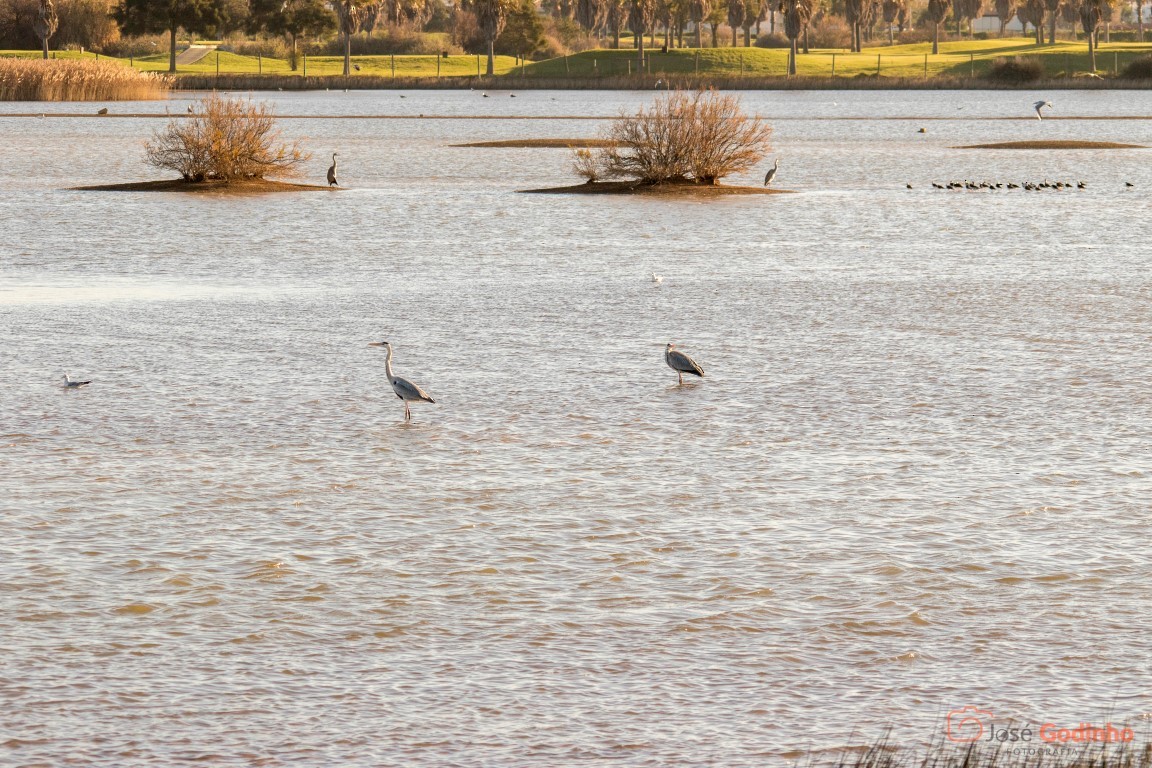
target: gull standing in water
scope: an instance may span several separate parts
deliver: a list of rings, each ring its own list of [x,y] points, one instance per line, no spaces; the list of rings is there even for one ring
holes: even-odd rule
[[[683,384],[683,374],[687,373],[700,377],[704,377],[704,373],[701,367],[688,355],[676,350],[674,344],[668,342],[664,356],[666,364],[678,373],[679,384]]]
[[[1052,108],[1051,102],[1042,100],[1034,103],[1034,108],[1036,112],[1038,120],[1043,120],[1042,109],[1046,107],[1048,108]]]
[[[65,373],[63,379],[63,387],[66,389],[77,389],[88,385],[93,382],[90,380],[71,380],[67,373]]]
[[[388,341],[371,342],[368,346],[382,347],[386,348],[386,375],[396,395],[405,403],[405,420],[411,420],[409,401],[423,401],[435,404],[435,400],[415,384],[402,377],[395,376],[392,370],[391,362],[392,358],[392,347]]]

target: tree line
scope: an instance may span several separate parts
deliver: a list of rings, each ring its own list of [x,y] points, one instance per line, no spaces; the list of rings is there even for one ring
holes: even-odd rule
[[[54,37],[55,45],[112,34],[168,36],[169,70],[175,72],[177,32],[211,37],[233,32],[281,37],[287,41],[294,67],[299,39],[340,36],[346,76],[351,72],[352,37],[383,25],[422,29],[436,13],[467,17],[488,60],[487,74],[493,74],[496,43],[512,19],[530,47],[539,36],[539,14],[577,24],[603,46],[619,47],[623,29],[631,32],[641,68],[658,33],[663,33],[663,48],[684,45],[685,30],[692,30],[694,47],[703,47],[703,28],[710,26],[713,47],[717,44],[717,28],[724,23],[731,29],[733,47],[742,29],[744,46],[752,45],[752,30],[768,20],[772,30],[780,29],[790,45],[789,72],[795,74],[798,50],[808,51],[808,33],[813,23],[835,14],[849,27],[849,49],[859,52],[878,24],[887,27],[891,43],[893,27],[902,32],[916,25],[932,31],[933,53],[939,53],[940,36],[950,18],[959,37],[963,25],[994,11],[1003,28],[1015,17],[1035,29],[1038,43],[1055,41],[1057,19],[1080,24],[1094,56],[1098,30],[1114,18],[1116,0],[899,0],[458,0],[449,7],[450,0],[0,0],[0,48],[41,48],[46,58]],[[1132,0],[1141,41],[1145,0]]]

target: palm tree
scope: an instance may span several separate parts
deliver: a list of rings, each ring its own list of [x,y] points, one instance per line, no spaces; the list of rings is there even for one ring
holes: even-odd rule
[[[1096,72],[1096,35],[1103,13],[1104,0],[1081,0],[1079,7],[1080,20],[1084,32],[1088,39],[1091,72]]]
[[[934,26],[932,55],[939,55],[939,32],[940,24],[945,20],[948,10],[947,0],[928,0],[927,6],[924,15],[925,20]]]
[[[1034,27],[1036,38],[1036,44],[1039,45],[1044,42],[1043,35],[1043,28],[1046,11],[1045,0],[1025,0],[1024,4],[1017,10],[1017,15],[1021,20],[1024,25],[1030,24]]]
[[[490,76],[494,75],[494,45],[496,39],[504,29],[509,8],[507,0],[471,0],[471,8],[477,19],[478,26],[486,41],[487,53],[487,65],[486,74]]]
[[[883,21],[887,25],[888,29],[889,44],[892,45],[894,41],[892,25],[901,14],[901,10],[906,14],[907,11],[906,0],[884,0],[881,8]]]
[[[854,52],[861,52],[861,35],[860,30],[861,24],[865,11],[865,0],[845,0],[844,11],[846,20],[850,26],[852,39],[851,50]]]
[[[350,57],[351,37],[359,30],[366,4],[357,0],[333,0],[333,9],[337,15],[339,32],[344,37],[344,54],[343,75],[346,77],[350,75],[351,67]]]
[[[711,0],[689,0],[689,8],[690,16],[693,22],[695,31],[695,46],[697,49],[702,48],[702,29],[708,16],[710,15],[712,8]]]
[[[1058,18],[1058,13],[1062,0],[1044,0],[1045,9],[1048,15],[1048,23],[1049,27],[1048,36],[1048,43],[1053,45],[1056,41],[1056,26]]]
[[[727,5],[727,22],[731,29],[732,33],[732,47],[737,47],[737,35],[738,29],[744,20],[745,10],[743,0],[728,0]]]
[[[656,9],[656,0],[631,0],[628,17],[628,25],[635,38],[638,50],[639,71],[643,72],[645,62],[644,45],[644,36],[654,24]]]
[[[1007,26],[1016,14],[1016,4],[1015,0],[995,0],[994,5],[996,14],[1000,22],[999,36],[1003,37]]]
[[[49,58],[48,40],[55,34],[58,27],[59,20],[52,0],[40,0],[37,15],[33,25],[35,34],[42,41],[43,55],[44,60]]]
[[[593,34],[598,33],[604,25],[607,17],[608,7],[605,0],[578,0],[576,8],[576,20]]]
[[[742,0],[744,7],[744,13],[743,20],[741,24],[744,34],[744,47],[751,47],[751,30],[752,26],[758,24],[763,14],[763,7],[764,3],[760,0]]]
[[[782,0],[780,7],[783,18],[785,35],[790,40],[790,46],[788,64],[788,73],[791,77],[796,75],[797,40],[811,19],[812,13],[811,0]]]

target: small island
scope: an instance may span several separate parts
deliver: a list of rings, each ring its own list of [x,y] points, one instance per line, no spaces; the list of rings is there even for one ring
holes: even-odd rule
[[[775,174],[775,167],[766,174],[764,186],[727,186],[720,183],[724,177],[750,171],[768,155],[771,129],[759,116],[750,117],[742,112],[737,96],[706,90],[687,92],[678,90],[657,98],[649,108],[642,107],[633,115],[616,118],[596,144],[573,148],[572,170],[585,181],[581,184],[526,190],[521,192],[551,194],[592,194],[711,198],[733,195],[776,194],[782,191],[768,188]]]
[[[1050,150],[1094,149],[1142,149],[1147,147],[1142,145],[1108,142],[1069,140],[1026,140],[950,147],[956,149],[983,149]]]
[[[330,186],[311,185],[266,177],[272,175],[289,178],[301,176],[299,166],[311,157],[296,144],[281,142],[271,107],[239,98],[229,98],[213,93],[189,109],[188,119],[173,119],[146,144],[146,162],[153,167],[178,173],[181,178],[139,182],[115,183],[75,187],[74,190],[240,194],[323,191],[335,188],[335,158],[329,174]]]

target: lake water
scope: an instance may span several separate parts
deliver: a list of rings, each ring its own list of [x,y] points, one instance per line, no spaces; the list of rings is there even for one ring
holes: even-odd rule
[[[651,99],[650,92],[490,92],[270,93],[288,135],[316,154],[308,169],[317,184],[336,150],[344,192],[237,198],[67,191],[71,185],[156,178],[142,162],[142,145],[162,119],[53,117],[102,105],[0,103],[0,592],[0,765],[574,765],[763,766],[880,738],[915,746],[941,738],[947,711],[973,705],[1021,722],[1147,721],[1152,715],[1147,617],[1152,599],[1152,394],[1152,166],[1145,151],[998,152],[951,149],[958,144],[1040,138],[1151,142],[1152,116],[1152,92],[745,92],[744,105],[772,122],[779,186],[798,194],[697,201],[516,194],[518,189],[573,183],[567,150],[451,148],[461,141],[596,135],[606,118]],[[394,343],[396,368],[438,399],[414,405],[410,424],[385,380],[380,338]],[[1087,182],[1087,190],[943,192],[930,185],[959,180]],[[679,385],[661,357],[670,340],[697,358],[708,377]],[[185,95],[168,103],[110,104],[113,112],[183,113]],[[1051,99],[1054,119],[1040,122],[1030,110],[1036,98]],[[64,372],[96,382],[77,392],[59,387]]]

